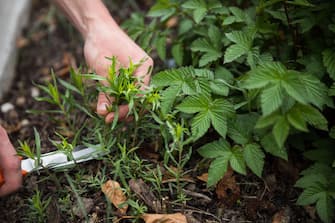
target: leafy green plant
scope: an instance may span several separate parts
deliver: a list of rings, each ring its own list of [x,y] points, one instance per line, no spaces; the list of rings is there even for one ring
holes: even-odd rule
[[[152,84],[160,89],[160,102],[161,108],[156,118],[163,124],[165,120],[183,123],[183,127],[190,130],[185,143],[198,142],[213,129],[218,133],[220,139],[201,146],[198,152],[204,157],[212,160],[209,170],[208,186],[213,186],[227,171],[228,166],[240,174],[246,174],[248,166],[257,176],[261,177],[265,160],[265,152],[283,159],[288,159],[288,151],[293,149],[290,138],[302,133],[306,142],[316,135],[328,141],[331,139],[325,133],[330,131],[330,136],[334,136],[333,122],[328,114],[333,108],[335,62],[333,37],[335,17],[330,8],[334,7],[334,3],[330,1],[321,2],[309,0],[275,1],[245,1],[187,0],[183,1],[161,0],[156,2],[147,15],[151,20],[149,28],[151,32],[141,35],[145,26],[138,26],[135,20],[128,20],[124,26],[134,38],[142,44],[142,40],[146,39],[144,46],[154,45],[158,55],[168,67],[185,66],[161,71],[154,76]],[[328,222],[332,220],[334,196],[329,193],[317,193],[322,190],[327,191],[332,184],[313,174],[322,170],[317,168],[314,173],[307,170],[302,172],[302,177],[296,185],[304,190],[297,203],[303,205],[316,203],[318,214],[323,221]],[[310,199],[306,199],[306,193],[311,192],[310,186],[315,184],[322,185],[308,195],[319,194]],[[315,148],[314,157],[330,150]],[[300,149],[308,154],[311,148],[306,146]],[[136,16],[144,24],[144,17],[138,14]],[[334,156],[330,160],[327,165],[334,164]],[[177,21],[177,25],[170,25],[170,21]],[[165,137],[165,141],[171,141],[172,137]]]
[[[124,25],[130,35],[147,50],[155,50],[160,60],[150,86],[143,88],[141,79],[134,76],[134,72],[141,63],[135,65],[130,61],[128,67],[121,67],[117,70],[117,57],[109,58],[111,64],[107,77],[71,70],[69,83],[53,76],[52,83],[40,87],[47,96],[37,99],[54,105],[59,119],[65,121],[72,130],[81,127],[74,136],[66,137],[58,135],[62,143],[55,143],[56,147],[68,151],[76,144],[98,145],[110,151],[112,155],[103,160],[106,169],[112,169],[108,174],[121,181],[123,187],[129,191],[127,179],[142,178],[152,183],[161,198],[164,192],[161,168],[140,159],[135,152],[142,146],[155,142],[160,153],[164,169],[175,178],[175,182],[169,185],[169,190],[175,190],[174,201],[184,204],[189,199],[183,192],[183,179],[188,162],[196,151],[203,157],[210,160],[207,186],[212,187],[222,178],[230,167],[239,174],[246,175],[249,170],[261,178],[268,154],[287,160],[290,153],[303,153],[312,166],[302,172],[295,186],[303,190],[297,201],[299,205],[316,205],[317,212],[323,222],[331,222],[334,218],[334,185],[333,178],[335,158],[332,153],[335,124],[330,114],[334,111],[333,98],[335,94],[335,73],[334,34],[335,30],[334,1],[292,0],[248,1],[186,0],[158,0],[146,16],[135,14]],[[103,118],[96,115],[90,105],[99,92],[115,99],[109,110],[115,112],[115,119],[111,125],[106,125]],[[133,121],[126,123],[117,121],[119,105],[129,104],[129,116],[133,116]],[[147,209],[136,201],[129,199],[135,215],[142,213]],[[85,180],[94,188],[98,188],[104,176]],[[302,137],[303,145],[297,149],[293,139],[298,135]],[[33,153],[24,142],[21,147],[29,158]],[[96,81],[105,81],[106,85],[99,84],[95,87]],[[74,188],[74,181],[69,180],[70,186]],[[326,143],[320,144],[319,137]]]

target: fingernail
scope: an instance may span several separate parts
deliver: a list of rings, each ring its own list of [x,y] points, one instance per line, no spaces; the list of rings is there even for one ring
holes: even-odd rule
[[[98,105],[98,111],[103,112],[107,111],[107,108],[108,104],[106,103],[102,103]]]

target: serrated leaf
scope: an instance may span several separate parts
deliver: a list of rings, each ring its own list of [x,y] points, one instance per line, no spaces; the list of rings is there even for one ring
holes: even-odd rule
[[[226,49],[224,56],[224,63],[229,63],[237,59],[248,52],[248,49],[244,48],[243,46],[236,44],[234,44],[230,46]]]
[[[266,150],[265,151],[273,155],[281,158],[287,160],[288,158],[287,153],[284,147],[278,147],[277,143],[275,141],[274,137],[271,133],[269,134],[268,134],[262,138],[261,143],[262,147]]]
[[[264,159],[265,155],[263,151],[261,150],[259,145],[255,144],[248,144],[244,147],[243,154],[244,158],[248,167],[259,177],[263,176],[262,175],[263,168],[264,164]]]
[[[227,119],[224,115],[222,112],[222,114],[218,113],[212,113],[212,112],[210,113],[211,117],[211,122],[214,128],[222,137],[226,137],[227,129]]]
[[[331,49],[327,49],[322,52],[323,58],[323,63],[327,70],[327,71],[332,79],[335,80],[335,51]]]
[[[334,218],[334,213],[335,207],[334,200],[327,192],[323,192],[320,196],[319,194],[319,198],[316,204],[316,209],[318,214],[322,221],[326,223],[330,223],[333,222]]]
[[[208,171],[208,177],[207,186],[209,187],[215,185],[224,175],[227,171],[228,167],[228,163],[229,157],[224,156],[220,156],[211,163]]]
[[[192,134],[197,139],[203,136],[208,130],[210,126],[210,115],[207,113],[209,112],[199,112],[197,115],[196,114],[192,120],[191,126]]]
[[[237,146],[232,149],[232,151],[231,156],[229,162],[232,168],[232,169],[241,174],[246,175],[246,167],[243,155],[243,153],[240,147]]]
[[[203,55],[201,57],[199,61],[199,66],[201,67],[205,66],[211,62],[218,60],[221,56],[222,58],[222,53],[220,52],[213,51],[206,53]]]
[[[206,8],[206,2],[203,0],[189,0],[187,1],[183,4],[182,5],[183,8],[190,9],[198,9],[200,7],[204,8],[205,6]]]
[[[272,114],[265,116],[260,117],[257,122],[255,128],[265,128],[270,126],[277,122],[278,118],[280,118],[280,115],[277,113],[272,113]]]
[[[235,7],[229,7],[229,9],[232,13],[236,19],[234,19],[238,22],[242,22],[246,20],[246,15],[244,11],[239,8]]]
[[[323,174],[308,174],[298,179],[294,186],[297,187],[305,189],[306,188],[312,187],[315,185],[326,185],[328,180],[326,178]]]
[[[274,86],[264,89],[261,94],[261,105],[262,111],[264,116],[268,115],[275,111],[282,105],[283,101],[283,94],[282,89],[280,85],[274,85]]]
[[[202,111],[206,111],[208,108],[208,98],[202,95],[199,95],[195,96],[190,96],[185,99],[182,103],[175,107],[180,111],[181,111],[185,113],[193,114]]]
[[[279,147],[282,148],[288,136],[290,128],[289,124],[285,117],[280,117],[282,118],[279,118],[273,128],[272,132],[274,136],[276,142]]]
[[[321,112],[320,112],[315,108],[311,106],[307,105],[302,105],[302,104],[298,106],[301,108],[299,108],[305,121],[312,125],[313,126],[319,129],[327,131],[328,129],[328,122]]]
[[[207,11],[207,8],[199,8],[193,11],[193,17],[196,23],[200,23],[203,19],[207,13],[208,9]]]
[[[234,120],[230,119],[228,123],[228,134],[231,139],[233,139],[236,144],[244,145],[249,142],[252,138],[253,131],[255,126],[255,124],[259,116],[257,113],[249,113],[247,114],[238,114]]]
[[[209,143],[205,144],[205,145],[198,149],[198,153],[202,156],[206,158],[217,158],[220,156],[226,156],[228,151],[230,154],[230,147],[229,143],[225,140],[223,139],[222,139]]]
[[[178,86],[171,86],[169,87],[161,93],[161,98],[162,100],[161,105],[161,109],[163,114],[167,114],[171,109],[176,98],[180,91],[180,87]]]
[[[308,132],[308,131],[307,127],[306,122],[302,116],[302,114],[299,110],[294,107],[287,113],[287,115],[286,116],[289,123],[294,127],[299,130],[306,132]]]
[[[304,190],[300,195],[297,201],[297,204],[300,205],[304,206],[309,205],[314,203],[319,199],[320,195],[324,190],[322,187],[315,184],[313,187],[310,187]]]
[[[225,34],[228,39],[234,43],[235,43],[246,49],[250,49],[252,44],[252,36],[249,36],[248,33],[241,31],[232,31],[234,32],[227,33]]]

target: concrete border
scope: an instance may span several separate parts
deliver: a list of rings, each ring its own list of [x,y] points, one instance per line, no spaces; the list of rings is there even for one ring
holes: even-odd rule
[[[10,89],[13,80],[15,75],[15,68],[17,57],[16,40],[20,35],[24,26],[27,25],[29,17],[31,5],[31,0],[27,0],[11,1],[6,0],[4,1],[0,1],[0,29],[2,33],[0,35],[0,99],[3,97],[4,93]]]

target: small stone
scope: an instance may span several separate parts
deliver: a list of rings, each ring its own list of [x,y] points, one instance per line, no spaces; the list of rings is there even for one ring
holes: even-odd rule
[[[17,106],[24,106],[26,102],[26,98],[22,96],[17,98],[15,103],[16,103]]]
[[[94,205],[94,200],[90,198],[82,198],[82,202],[85,210],[87,214],[93,209]],[[72,209],[73,213],[77,216],[81,218],[84,218],[85,217],[84,214],[79,206],[78,202]]]
[[[29,121],[28,119],[23,119],[20,124],[22,125],[20,126],[24,126],[22,127],[27,126],[28,126],[30,122]]]
[[[40,90],[36,87],[32,87],[31,90],[31,96],[34,98],[39,96],[40,94]]]
[[[9,112],[9,111],[14,109],[14,105],[12,103],[8,102],[1,105],[1,111],[2,113],[6,113]]]

